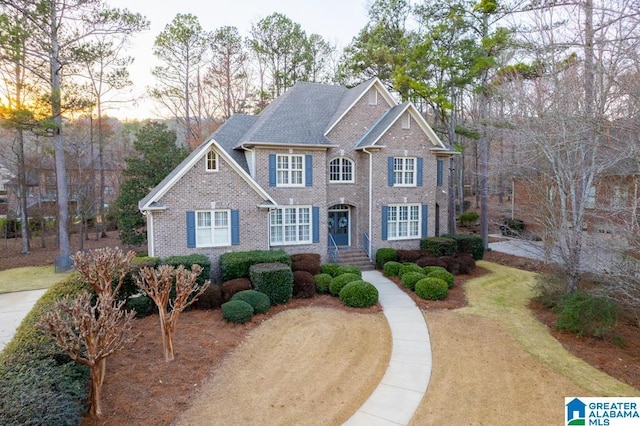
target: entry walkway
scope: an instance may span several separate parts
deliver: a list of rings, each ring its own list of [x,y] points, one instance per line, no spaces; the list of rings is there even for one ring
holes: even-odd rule
[[[378,290],[380,303],[390,327],[392,336],[392,350],[391,357],[387,370],[380,383],[371,395],[360,408],[345,424],[349,426],[402,425],[408,424],[422,400],[430,379],[432,360],[431,348],[427,326],[423,314],[410,297],[394,283],[385,277],[378,271],[364,271],[362,275],[364,280],[373,284]]]
[[[46,291],[46,289],[37,290],[17,292],[0,294],[0,352],[9,341],[10,342],[17,328],[36,302]]]

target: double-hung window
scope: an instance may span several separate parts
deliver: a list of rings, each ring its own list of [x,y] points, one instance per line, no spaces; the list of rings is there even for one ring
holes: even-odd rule
[[[405,204],[401,205],[389,205],[387,212],[387,239],[407,239],[420,237],[421,233],[420,227],[421,221],[421,204]]]
[[[308,206],[304,207],[286,207],[273,210],[270,214],[270,240],[272,245],[299,244],[312,243],[312,209]]]
[[[277,164],[276,172],[277,174],[277,186],[304,186],[304,155],[277,155],[276,165]]]
[[[416,158],[410,157],[395,157],[393,160],[393,180],[394,186],[416,186]]]
[[[226,246],[231,245],[231,235],[230,210],[214,210],[210,211],[196,211],[196,247],[205,247]]]
[[[341,158],[336,158],[330,161],[329,166],[329,178],[330,182],[354,182],[353,175],[353,161],[349,159],[344,157],[339,157]]]
[[[212,150],[211,150],[207,153],[206,160],[206,171],[217,171],[218,169],[218,156],[216,152]]]

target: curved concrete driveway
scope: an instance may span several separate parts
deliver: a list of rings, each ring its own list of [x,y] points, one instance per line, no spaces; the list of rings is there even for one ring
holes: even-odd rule
[[[381,382],[363,405],[345,424],[350,426],[405,425],[409,423],[424,396],[430,379],[432,360],[431,348],[427,326],[423,314],[410,297],[394,283],[385,277],[378,271],[364,271],[362,275],[364,280],[373,284],[378,290],[380,303],[391,329],[392,339],[392,350],[390,362]]]

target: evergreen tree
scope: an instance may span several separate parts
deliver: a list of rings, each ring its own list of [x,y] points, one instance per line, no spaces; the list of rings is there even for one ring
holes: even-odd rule
[[[188,154],[188,149],[176,145],[176,134],[164,124],[149,122],[137,132],[134,147],[139,155],[126,159],[127,167],[124,173],[124,181],[122,185],[120,194],[115,202],[116,212],[115,214],[122,243],[132,246],[140,246],[146,242],[146,234],[144,218],[138,209],[138,201],[145,197],[151,189],[161,182]]]

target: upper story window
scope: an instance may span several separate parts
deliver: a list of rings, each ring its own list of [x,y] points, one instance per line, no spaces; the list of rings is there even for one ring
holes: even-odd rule
[[[277,183],[278,186],[304,186],[304,155],[277,155],[276,163]]]
[[[394,186],[416,186],[416,158],[410,157],[393,157],[393,182]]]
[[[289,207],[279,208],[270,212],[270,241],[272,245],[297,244],[302,244],[311,243],[312,239],[312,210],[310,206],[298,207]]]
[[[402,117],[402,129],[410,129],[411,123],[411,115],[408,113],[410,112],[405,112],[405,113]]]
[[[373,89],[368,92],[368,104],[371,105],[377,105],[378,103],[378,91],[375,89]]]
[[[210,211],[196,211],[196,247],[202,247],[226,246],[231,245],[231,231],[230,210],[214,210]]]
[[[353,173],[354,165],[353,161],[349,159],[344,157],[339,157],[341,158],[336,158],[330,161],[329,166],[329,182],[354,182],[354,177]]]
[[[410,204],[406,205],[392,205],[388,206],[387,215],[387,239],[408,239],[420,237],[421,233],[420,225],[421,223],[421,208],[420,204]]]
[[[212,150],[211,150],[207,153],[206,160],[206,171],[217,171],[218,169],[218,156],[216,152]]]
[[[444,160],[438,158],[437,163],[437,174],[436,181],[438,187],[443,186],[444,176]]]

